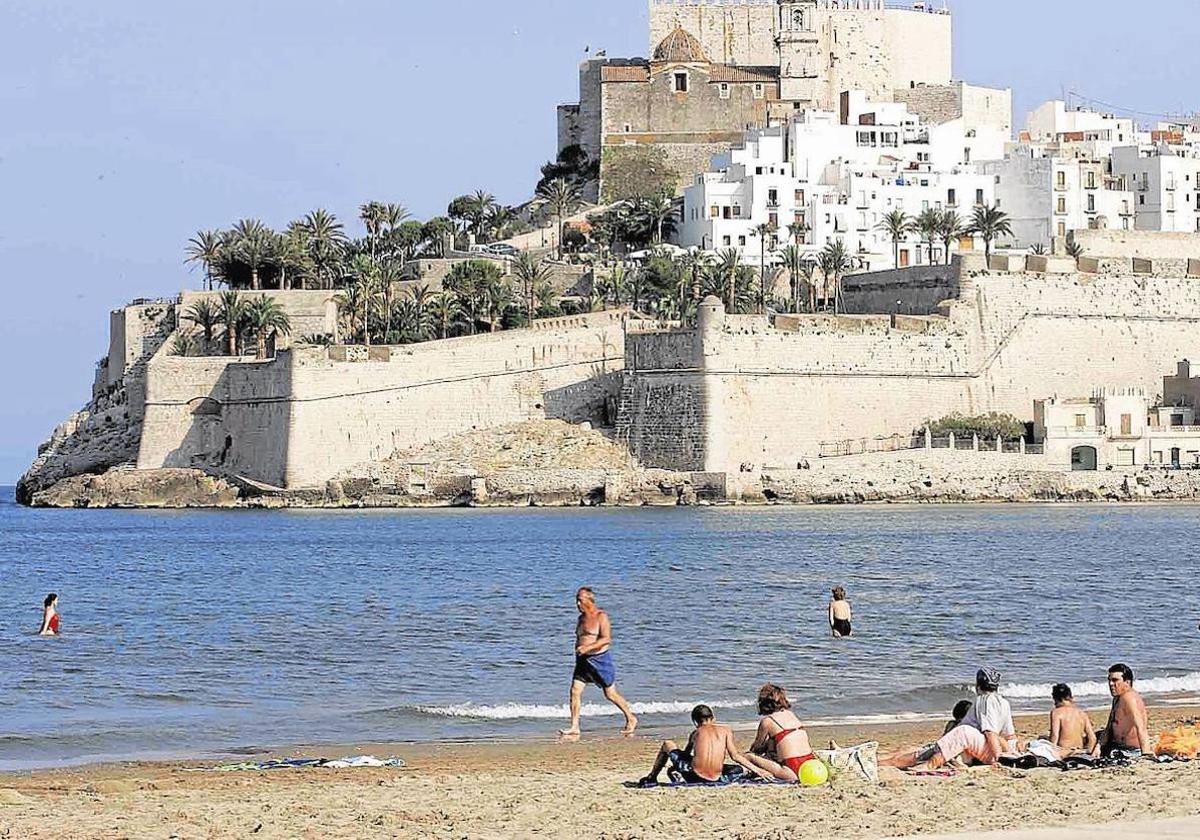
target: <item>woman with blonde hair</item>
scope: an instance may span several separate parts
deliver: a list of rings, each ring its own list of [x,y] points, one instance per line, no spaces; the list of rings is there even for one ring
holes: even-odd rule
[[[791,705],[783,688],[773,684],[766,684],[759,691],[757,701],[758,714],[762,716],[754,742],[750,747],[748,759],[756,766],[772,774],[776,780],[791,782],[798,782],[800,769],[807,761],[815,759],[805,727],[791,710]]]

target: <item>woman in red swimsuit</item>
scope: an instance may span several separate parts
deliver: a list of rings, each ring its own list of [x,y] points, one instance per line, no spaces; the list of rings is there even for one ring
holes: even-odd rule
[[[45,597],[44,603],[43,620],[39,631],[39,635],[44,636],[55,636],[59,634],[60,624],[60,617],[56,610],[58,597],[54,592]]]
[[[747,757],[754,764],[782,781],[798,782],[800,769],[806,762],[815,758],[804,726],[792,711],[784,689],[771,683],[760,688],[757,702],[758,712],[762,717],[753,743]]]

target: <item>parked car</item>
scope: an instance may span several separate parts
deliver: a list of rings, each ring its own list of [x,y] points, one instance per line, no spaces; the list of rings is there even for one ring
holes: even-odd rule
[[[517,248],[507,243],[497,243],[487,246],[489,252],[498,256],[507,257],[515,257],[519,256],[520,252]]]

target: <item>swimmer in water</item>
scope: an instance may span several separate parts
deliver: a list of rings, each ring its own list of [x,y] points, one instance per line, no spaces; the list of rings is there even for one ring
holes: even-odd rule
[[[846,597],[845,589],[839,586],[832,590],[832,599],[829,605],[829,624],[834,638],[848,637],[852,635],[852,629],[851,625],[852,613],[851,607]]]
[[[39,635],[44,636],[54,636],[59,635],[60,627],[60,617],[56,609],[58,600],[58,596],[54,593],[50,593],[44,600],[43,617]]]

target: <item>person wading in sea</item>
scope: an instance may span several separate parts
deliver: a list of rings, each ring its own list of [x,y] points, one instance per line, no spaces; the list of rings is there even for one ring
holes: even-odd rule
[[[580,713],[582,696],[585,686],[590,683],[602,688],[605,697],[621,711],[625,718],[625,726],[620,733],[627,736],[633,734],[639,722],[625,699],[616,688],[615,664],[611,655],[612,635],[611,624],[607,613],[597,607],[593,591],[585,586],[576,592],[576,606],[580,615],[576,625],[575,664],[570,692],[570,727],[558,733],[565,739],[577,739],[580,735]]]

